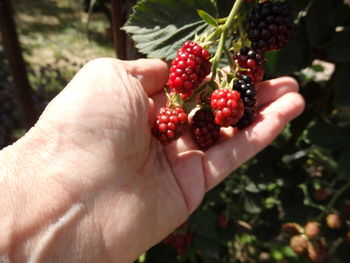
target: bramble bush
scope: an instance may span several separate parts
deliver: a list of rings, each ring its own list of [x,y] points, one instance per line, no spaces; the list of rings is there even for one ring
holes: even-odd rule
[[[265,79],[286,75],[294,76],[300,84],[300,90],[306,101],[306,108],[303,114],[286,126],[281,135],[269,146],[234,172],[223,182],[207,194],[202,204],[188,220],[160,243],[152,248],[139,258],[137,262],[187,262],[191,263],[240,262],[289,262],[293,263],[314,262],[349,262],[350,252],[350,79],[350,5],[348,0],[290,0],[293,10],[293,18],[297,26],[295,36],[279,51],[265,52]],[[232,33],[224,44],[229,52],[239,51],[243,44],[249,46],[245,31],[247,14],[258,1],[226,0],[143,0],[138,2],[124,28],[130,35],[139,51],[148,57],[162,58],[169,61],[175,58],[177,52],[186,41],[191,41],[205,32],[211,32],[226,21],[234,2],[242,2],[238,15],[234,17]],[[9,91],[11,83],[6,70],[6,61],[0,60],[0,104],[1,124],[5,118],[8,124],[0,126],[0,148],[14,140],[13,131],[21,128],[20,118],[14,99]],[[67,79],[55,69],[49,66],[39,71],[31,72],[32,82],[39,92],[38,107],[39,112],[54,94],[45,92],[50,85],[63,87]],[[223,55],[217,66],[222,67],[231,62]],[[210,48],[211,54],[215,54],[216,48]]]
[[[140,257],[139,262],[331,262],[349,262],[350,200],[350,50],[347,46],[350,40],[350,7],[347,1],[328,0],[318,1],[296,0],[291,2],[293,9],[293,18],[297,26],[294,36],[281,51],[265,51],[265,79],[286,75],[294,76],[298,81],[307,106],[303,114],[286,126],[282,134],[268,147],[233,173],[222,183],[208,193],[200,208],[181,226],[162,242]],[[181,1],[163,0],[144,0],[138,2],[124,28],[131,36],[140,52],[149,57],[156,57],[171,61],[175,58],[177,52],[186,41],[191,41],[205,32],[212,32],[226,21],[234,2],[223,0],[185,0]],[[243,45],[251,45],[246,36],[246,22],[248,13],[258,1],[236,1],[243,2],[234,20],[230,33],[224,44],[228,51],[238,52]],[[218,63],[219,67],[229,64],[229,60],[224,55]],[[210,53],[215,54],[217,49],[212,48]]]

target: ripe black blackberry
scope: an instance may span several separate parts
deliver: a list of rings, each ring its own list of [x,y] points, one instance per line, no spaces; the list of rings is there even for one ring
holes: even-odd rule
[[[242,117],[236,124],[232,125],[232,127],[236,127],[241,130],[245,128],[251,124],[253,122],[256,111],[256,98],[255,100],[256,93],[256,89],[250,77],[246,75],[241,75],[234,83],[233,89],[238,91],[240,93],[241,97],[244,107],[244,113]]]
[[[262,53],[261,51],[246,47],[242,47],[244,48],[241,48],[239,52],[238,52],[233,55],[233,59],[238,66],[245,70],[240,70],[236,73],[237,77],[241,77],[243,75],[247,75],[252,78],[253,82],[253,83],[257,83],[261,81],[263,79],[264,73],[264,58]]]
[[[251,47],[256,50],[266,51],[273,50],[278,50],[282,48],[294,34],[295,30],[295,26],[291,14],[291,5],[286,2],[276,2],[266,1],[263,3],[256,4],[247,16],[248,20],[247,29],[248,39],[252,42]]]
[[[206,149],[215,143],[219,139],[220,135],[220,126],[214,122],[215,117],[210,109],[199,109],[195,114],[192,119],[191,129],[192,137],[195,143],[202,149]]]

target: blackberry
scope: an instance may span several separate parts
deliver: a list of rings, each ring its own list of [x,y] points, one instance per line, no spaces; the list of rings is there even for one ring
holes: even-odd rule
[[[296,235],[292,237],[290,241],[290,246],[294,251],[296,254],[300,255],[306,252],[308,247],[308,242],[304,236],[300,235]]]
[[[170,108],[169,106],[160,108],[156,119],[153,125],[152,131],[152,135],[156,138],[163,144],[170,143],[179,138],[183,133],[187,123],[187,115],[181,107]]]
[[[232,127],[236,127],[241,130],[245,128],[250,125],[253,121],[255,116],[256,110],[256,98],[255,100],[256,93],[256,89],[250,77],[246,75],[243,75],[237,79],[234,83],[234,84],[233,88],[239,92],[244,106],[244,112],[243,116],[236,124],[232,125]]]
[[[252,48],[244,47],[241,50],[233,55],[233,59],[237,65],[241,68],[245,69],[243,70],[239,70],[236,74],[237,77],[241,77],[243,75],[247,75],[252,79],[254,84],[259,82],[263,79],[264,73],[264,61],[263,54],[258,50],[253,50]]]
[[[286,2],[276,2],[266,1],[263,3],[256,4],[248,14],[247,32],[248,37],[251,42],[251,47],[255,50],[268,51],[281,49],[291,38],[294,34],[295,30],[295,26],[291,14],[291,5]]]
[[[176,58],[172,61],[172,65],[170,69],[170,73],[168,83],[167,83],[170,89],[174,89],[177,93],[187,94],[190,93],[200,85],[205,77],[210,73],[211,69],[211,63],[209,62],[210,54],[208,50],[201,47],[198,43],[191,41],[187,41],[177,53]]]
[[[235,90],[225,89],[218,89],[214,90],[211,96],[211,100],[210,104],[212,108],[215,118],[215,122],[219,125],[223,127],[228,127],[235,124],[242,118],[244,109],[242,101],[239,92]]]
[[[310,221],[309,223],[308,221],[304,228],[305,234],[310,238],[315,238],[319,236],[321,231],[319,223],[318,223],[314,221]]]
[[[220,126],[216,124],[214,120],[214,116],[211,110],[207,109],[199,109],[194,115],[192,120],[191,129],[192,137],[194,141],[201,149],[205,149],[209,147],[215,143],[219,139],[220,135]]]

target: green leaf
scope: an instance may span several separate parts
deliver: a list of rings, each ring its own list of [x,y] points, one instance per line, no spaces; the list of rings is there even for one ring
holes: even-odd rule
[[[136,47],[140,52],[145,54],[149,57],[155,57],[170,60],[174,58],[177,50],[181,47],[184,42],[188,40],[193,40],[196,34],[200,34],[210,26],[198,16],[196,9],[203,10],[213,17],[217,17],[217,12],[216,5],[210,0],[183,0],[179,1],[173,0],[141,0],[134,8],[133,13],[123,28],[131,37],[134,41]]]
[[[348,46],[348,44],[350,41],[350,29],[345,29],[345,30],[335,33],[335,34],[331,40],[329,41],[325,47],[325,50],[327,54],[330,58],[336,62],[343,62],[350,61],[350,50]]]
[[[261,208],[257,205],[258,200],[256,196],[253,195],[248,193],[244,193],[243,195],[242,193],[243,201],[243,206],[246,212],[250,213],[251,214],[256,214],[261,212]]]
[[[335,89],[334,103],[336,107],[349,106],[350,104],[350,80],[349,76],[350,70],[350,63],[345,63],[343,64],[337,64],[336,66],[336,70],[334,74],[333,88]]]
[[[339,128],[334,125],[323,123],[318,123],[310,128],[308,135],[309,138],[311,142],[312,143],[316,145],[327,149],[334,150],[342,149],[345,146],[350,143],[350,135],[347,134],[347,132],[343,131]]]
[[[333,9],[335,0],[323,0],[321,1],[313,1],[308,10],[306,18],[307,31],[309,35],[311,46],[315,46],[323,43],[329,39],[334,33],[334,21],[332,21],[332,14],[331,10]]]
[[[202,258],[203,262],[218,262],[219,259],[220,261],[220,244],[212,239],[210,239],[196,235],[194,239],[194,243],[193,245],[196,250],[198,250]]]
[[[349,180],[350,178],[350,146],[349,146],[343,150],[340,155],[338,161],[338,175],[340,178]]]
[[[203,236],[209,237],[214,238],[212,237],[216,237],[217,233],[216,234],[217,217],[215,213],[210,210],[199,210],[193,214],[190,219],[190,225],[193,226],[193,230]]]
[[[216,27],[214,26],[218,26],[217,22],[216,22],[215,18],[214,18],[209,14],[203,10],[199,10],[198,8],[197,12],[200,17],[206,22],[210,25]]]

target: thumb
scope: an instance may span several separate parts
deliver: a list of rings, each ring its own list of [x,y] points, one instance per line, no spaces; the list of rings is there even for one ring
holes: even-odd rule
[[[123,61],[124,66],[128,73],[132,75],[140,81],[145,91],[149,96],[161,90],[165,85],[168,78],[169,73],[169,69],[167,63],[159,59],[138,59],[140,60],[128,61]]]

